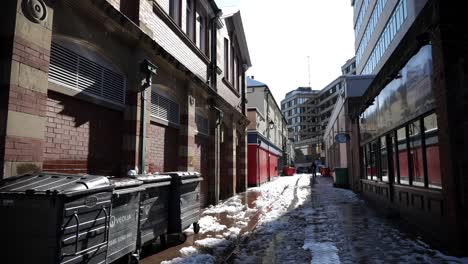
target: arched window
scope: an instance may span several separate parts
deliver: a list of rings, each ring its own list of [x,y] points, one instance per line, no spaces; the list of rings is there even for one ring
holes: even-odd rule
[[[49,81],[78,91],[97,98],[119,104],[125,104],[125,97],[126,81],[124,75],[103,56],[90,46],[78,41],[66,38],[57,37],[53,39],[51,49],[50,61],[48,77]]]

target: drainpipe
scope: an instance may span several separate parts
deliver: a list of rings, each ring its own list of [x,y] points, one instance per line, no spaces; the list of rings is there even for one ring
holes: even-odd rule
[[[140,115],[140,165],[140,169],[139,174],[143,174],[145,170],[145,146],[146,128],[146,124],[145,120],[146,118],[145,114],[146,106],[146,90],[142,90],[140,98],[141,99],[140,110],[141,110]]]
[[[217,118],[215,126],[215,178],[214,187],[215,185],[214,196],[215,204],[219,204],[220,194],[220,144],[221,139],[220,135],[221,135],[220,127],[222,123],[224,115],[223,111],[217,107],[216,106],[212,106],[215,111],[216,109]]]
[[[145,59],[140,64],[140,73],[143,75],[144,79],[140,89],[141,96],[140,97],[141,102],[140,105],[140,140],[139,138],[140,146],[139,150],[140,166],[140,171],[137,173],[142,174],[145,169],[145,152],[146,122],[145,124],[146,118],[145,114],[146,110],[146,96],[145,96],[147,88],[151,87],[152,83],[152,76],[157,73],[157,67],[149,61]]]

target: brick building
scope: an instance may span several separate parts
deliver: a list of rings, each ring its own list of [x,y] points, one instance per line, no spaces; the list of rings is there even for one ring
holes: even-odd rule
[[[135,168],[150,173],[179,170],[200,171],[204,179],[202,186],[202,201],[204,205],[216,202],[246,188],[246,147],[245,72],[251,64],[239,12],[224,16],[213,0],[192,1],[168,0],[148,1],[144,0],[50,1],[17,1],[5,2],[0,33],[2,46],[0,59],[2,67],[0,98],[0,173],[2,178],[34,170],[74,173],[83,173],[120,176]]]
[[[351,155],[360,157],[361,171],[361,186],[363,194],[382,208],[392,208],[410,223],[411,227],[437,242],[448,247],[456,245],[459,250],[467,247],[466,238],[468,234],[468,183],[466,175],[468,161],[467,146],[467,71],[467,16],[463,13],[467,6],[465,2],[435,0],[419,1],[412,0],[388,1],[383,0],[371,1],[351,1],[355,8],[355,20],[356,44],[356,66],[358,74],[373,73],[375,77],[362,97],[362,101],[351,114],[359,124],[359,134],[354,132],[353,137],[359,137],[360,150],[355,149]]]

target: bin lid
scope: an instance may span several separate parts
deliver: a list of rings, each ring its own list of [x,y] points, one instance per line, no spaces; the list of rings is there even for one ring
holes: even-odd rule
[[[202,176],[201,175],[199,172],[178,171],[174,172],[164,172],[164,174],[166,174],[172,177],[173,178],[179,178],[182,180],[194,178],[198,178]]]
[[[116,189],[131,187],[138,186],[142,184],[143,184],[143,182],[139,180],[134,178],[122,177],[113,177],[109,179],[112,185],[114,185]]]
[[[72,196],[87,193],[91,193],[113,189],[113,187],[110,182],[105,176],[85,175],[62,174],[58,173],[43,173],[27,174],[9,178],[7,178],[0,182],[0,193],[7,194],[23,194],[46,195],[59,195]]]
[[[149,183],[160,182],[169,181],[172,179],[169,175],[163,174],[159,175],[138,175],[137,174],[136,179],[141,181],[144,183]]]

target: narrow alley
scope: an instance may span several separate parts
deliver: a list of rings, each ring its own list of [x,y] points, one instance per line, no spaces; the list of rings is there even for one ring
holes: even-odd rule
[[[352,191],[333,187],[331,178],[317,176],[316,183],[312,185],[310,174],[297,174],[290,177],[282,177],[261,187],[252,189],[246,193],[234,197],[219,205],[205,210],[200,221],[201,229],[199,234],[190,236],[184,244],[153,254],[142,259],[141,263],[288,263],[468,263],[468,258],[459,258],[445,255],[431,247],[414,234],[402,230],[397,220],[388,218],[367,205],[366,201]]]

